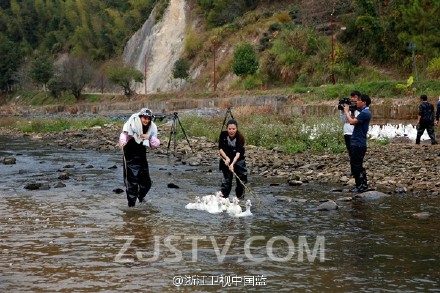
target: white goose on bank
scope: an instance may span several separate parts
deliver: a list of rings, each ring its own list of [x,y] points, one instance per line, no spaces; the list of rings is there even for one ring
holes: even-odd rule
[[[251,216],[253,215],[251,211],[250,212],[251,202],[249,199],[246,202],[246,209],[245,211],[235,215],[233,216],[238,217],[244,217]]]

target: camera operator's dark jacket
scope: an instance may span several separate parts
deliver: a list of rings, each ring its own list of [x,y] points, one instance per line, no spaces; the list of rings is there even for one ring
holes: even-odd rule
[[[420,119],[419,123],[423,125],[429,125],[434,124],[434,106],[428,102],[424,101],[419,106],[419,113]]]

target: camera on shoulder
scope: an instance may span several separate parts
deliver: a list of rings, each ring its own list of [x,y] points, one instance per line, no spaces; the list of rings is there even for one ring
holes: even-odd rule
[[[350,98],[341,98],[338,103],[338,110],[344,110],[344,106],[345,104],[349,105],[349,111],[353,112],[357,110],[357,109],[356,105],[352,104]]]

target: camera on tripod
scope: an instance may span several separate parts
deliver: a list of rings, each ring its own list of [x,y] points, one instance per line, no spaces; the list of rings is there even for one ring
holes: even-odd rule
[[[353,112],[357,110],[357,106],[351,102],[350,98],[343,98],[339,100],[338,106],[338,110],[344,110],[344,106],[345,104],[349,105],[349,111]]]

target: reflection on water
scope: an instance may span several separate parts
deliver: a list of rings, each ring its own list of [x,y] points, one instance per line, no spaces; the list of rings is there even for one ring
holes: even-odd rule
[[[225,213],[216,215],[184,209],[185,204],[193,200],[195,196],[213,193],[218,189],[220,178],[215,166],[198,168],[173,164],[170,160],[149,154],[153,184],[148,205],[127,209],[125,195],[112,193],[113,188],[123,188],[120,153],[106,154],[82,150],[51,149],[40,144],[23,140],[11,141],[1,140],[0,156],[13,155],[17,158],[17,165],[2,165],[0,173],[0,283],[1,291],[21,291],[46,292],[50,291],[113,292],[127,291],[166,292],[210,292],[246,290],[265,292],[282,291],[330,292],[371,291],[439,292],[440,272],[439,199],[408,196],[401,197],[393,196],[377,202],[339,202],[340,209],[333,212],[318,212],[315,208],[321,199],[335,199],[348,195],[328,192],[332,188],[315,185],[293,188],[282,182],[278,185],[270,186],[276,180],[252,177],[251,190],[261,199],[261,204],[252,206],[254,217],[232,218]],[[60,172],[68,172],[70,177],[64,181],[67,187],[33,191],[24,190],[25,183],[33,181],[57,182]],[[174,286],[179,276],[189,277],[185,280],[217,280],[214,285]],[[426,220],[414,219],[411,214],[427,210],[434,215]],[[286,201],[276,200],[280,195],[309,201]],[[167,189],[167,184],[173,181],[180,189]],[[224,276],[224,289],[217,279]]]

